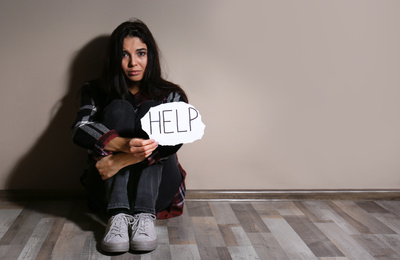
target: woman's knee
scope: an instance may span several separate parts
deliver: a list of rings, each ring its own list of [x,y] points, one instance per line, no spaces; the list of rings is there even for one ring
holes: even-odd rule
[[[133,115],[135,114],[134,109],[130,102],[126,100],[114,100],[108,105],[107,105],[104,111],[104,117],[110,117],[112,118],[119,117],[126,114]]]
[[[117,130],[118,134],[124,137],[129,137],[134,131],[136,114],[134,109],[132,105],[128,101],[124,100],[114,100],[105,108],[103,116],[103,123],[107,128]]]

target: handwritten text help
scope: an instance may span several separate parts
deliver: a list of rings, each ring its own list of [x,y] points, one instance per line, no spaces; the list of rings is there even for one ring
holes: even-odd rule
[[[184,102],[171,102],[152,107],[141,120],[142,128],[148,134],[151,139],[155,139],[161,145],[175,145],[183,143],[190,143],[195,141],[201,139],[204,133],[205,126],[202,122],[200,112],[191,105]]]

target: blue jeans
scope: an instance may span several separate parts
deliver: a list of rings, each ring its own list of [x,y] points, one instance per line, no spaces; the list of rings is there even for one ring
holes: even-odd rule
[[[154,214],[168,208],[182,181],[182,177],[175,154],[171,154],[167,159],[149,166],[141,163],[128,166],[122,169],[112,177],[104,181],[101,180],[100,176],[95,167],[95,160],[90,163],[84,182],[89,194],[89,200],[96,208],[117,209],[125,209],[131,212],[145,212]],[[123,100],[115,100],[108,105],[104,111],[102,121],[107,128],[116,130],[121,137],[134,138],[132,137],[148,138],[147,134],[141,129],[140,119],[151,107],[158,104],[154,102],[149,102],[141,105],[139,110],[135,110],[130,102]]]

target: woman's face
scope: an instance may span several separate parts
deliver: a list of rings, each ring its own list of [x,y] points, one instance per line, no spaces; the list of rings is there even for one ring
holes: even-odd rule
[[[125,75],[128,80],[128,86],[138,86],[138,83],[142,80],[147,64],[147,44],[143,43],[141,39],[137,37],[126,37],[123,42],[123,47],[122,68]]]

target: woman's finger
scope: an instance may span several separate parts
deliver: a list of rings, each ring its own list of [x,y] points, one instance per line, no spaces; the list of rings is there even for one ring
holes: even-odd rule
[[[152,143],[155,143],[155,140],[153,139],[146,139],[136,138],[132,138],[130,142],[130,146],[133,147],[140,147],[145,146]]]
[[[154,151],[158,146],[158,143],[153,140],[152,141],[146,140],[145,140],[144,141],[140,143],[143,145],[139,146],[131,146],[130,151],[131,153],[136,154],[146,153]],[[139,143],[134,143],[137,144]],[[147,142],[144,142],[145,141]]]

